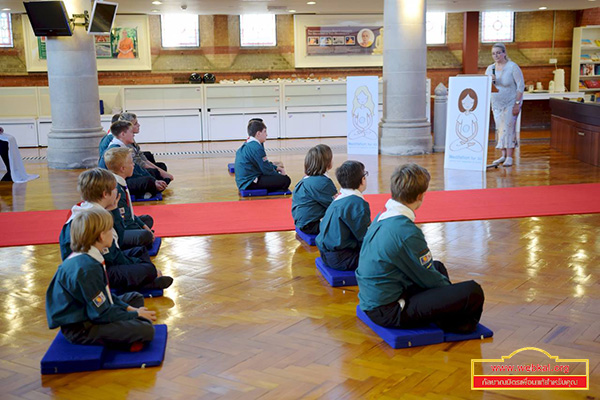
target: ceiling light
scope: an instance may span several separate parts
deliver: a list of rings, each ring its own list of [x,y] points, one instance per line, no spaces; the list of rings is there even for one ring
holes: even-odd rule
[[[3,8],[2,11],[9,11],[12,9],[8,8]]]
[[[156,0],[151,2],[153,3],[151,4],[156,5],[160,5],[163,3],[160,1]]]
[[[157,9],[152,9],[151,12],[154,13],[158,13],[161,11]]]
[[[296,11],[295,9],[291,9],[289,10],[288,11],[288,12],[293,13],[297,12]]]
[[[317,3],[314,1],[309,1],[305,4],[310,5],[314,5]]]
[[[544,6],[541,7],[539,7],[539,10],[545,10],[548,8]]]

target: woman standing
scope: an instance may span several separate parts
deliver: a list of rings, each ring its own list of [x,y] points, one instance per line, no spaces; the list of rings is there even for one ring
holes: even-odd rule
[[[507,57],[505,44],[497,43],[492,46],[492,56],[495,62],[489,66],[484,74],[492,76],[494,86],[498,89],[498,93],[492,93],[491,101],[494,118],[496,126],[496,137],[497,143],[496,148],[502,150],[502,156],[493,162],[493,164],[499,164],[503,163],[503,166],[508,167],[513,165],[513,155],[514,149],[518,144],[516,134],[516,121],[521,109],[524,89],[524,80],[522,72],[518,65],[512,61]]]

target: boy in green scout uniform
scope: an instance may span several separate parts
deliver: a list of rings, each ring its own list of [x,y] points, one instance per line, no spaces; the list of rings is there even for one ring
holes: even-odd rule
[[[363,164],[357,161],[345,161],[336,171],[336,177],[341,187],[339,196],[329,206],[320,224],[320,232],[316,239],[316,243],[325,264],[331,268],[339,270],[356,270],[362,242],[371,221],[369,204],[365,200],[362,194],[367,186],[367,173]]]
[[[388,327],[410,328],[428,325],[434,323],[447,332],[468,333],[476,329],[483,309],[484,295],[480,286],[474,280],[452,284],[449,279],[445,266],[440,261],[434,261],[422,231],[414,222],[415,212],[422,204],[431,177],[426,169],[415,164],[407,164],[397,168],[391,178],[391,191],[392,197],[386,204],[386,211],[379,215],[373,223],[364,239],[356,273],[359,290],[360,307],[375,324]]]

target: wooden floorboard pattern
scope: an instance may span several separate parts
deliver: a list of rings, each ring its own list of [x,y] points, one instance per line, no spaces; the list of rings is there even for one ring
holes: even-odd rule
[[[9,399],[357,399],[591,399],[600,397],[600,214],[424,224],[422,228],[435,257],[444,261],[453,281],[476,279],[487,295],[482,322],[495,331],[494,338],[397,350],[393,350],[355,317],[357,287],[330,288],[313,266],[319,251],[298,241],[293,232],[166,238],[154,263],[165,273],[176,279],[163,298],[148,299],[147,305],[158,313],[158,322],[169,326],[169,338],[165,360],[161,368],[103,371],[41,377],[38,363],[57,331],[48,331],[45,314],[45,290],[60,260],[58,245],[0,248],[0,399]],[[478,174],[458,175],[443,169],[443,154],[408,157],[361,157],[370,168],[370,192],[389,192],[388,179],[397,164],[417,161],[432,172],[431,190],[600,182],[600,170],[551,150],[547,141],[536,141],[522,146],[516,167],[487,171],[484,182]],[[470,359],[499,358],[525,346],[538,347],[562,358],[585,358],[590,360],[590,391],[471,391],[470,386]],[[204,157],[163,157],[176,178],[165,195],[164,204],[238,200],[232,176],[225,171],[232,154]],[[48,170],[43,162],[27,162],[28,173],[39,173],[42,178],[19,187],[0,183],[0,204],[3,212],[68,208],[79,199],[74,189],[79,171]],[[304,153],[297,151],[274,152],[271,158],[284,161],[294,183],[301,179]],[[239,142],[143,146],[156,151],[235,149]],[[307,147],[321,140],[270,141],[266,147]],[[335,167],[348,158],[345,153],[335,152]],[[44,155],[42,150],[23,150],[23,155]],[[340,138],[321,141],[338,146],[344,143]],[[533,354],[527,361],[544,361]]]

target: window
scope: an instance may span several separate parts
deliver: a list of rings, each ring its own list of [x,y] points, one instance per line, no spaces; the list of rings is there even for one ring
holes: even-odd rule
[[[445,36],[446,32],[446,13],[442,12],[426,12],[426,44],[430,45],[439,44],[445,44],[446,40]]]
[[[244,15],[240,15],[240,42],[242,47],[253,46],[276,46],[276,20],[274,14],[248,14]]]
[[[199,32],[198,15],[192,14],[168,14],[164,15],[161,15],[161,23],[162,45],[163,48],[174,47],[199,47]]]
[[[485,43],[506,42],[514,42],[514,13],[509,11],[500,11],[496,12],[481,12],[481,42]]]
[[[11,14],[5,12],[0,14],[0,47],[13,47],[13,39],[11,21]]]

